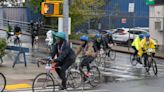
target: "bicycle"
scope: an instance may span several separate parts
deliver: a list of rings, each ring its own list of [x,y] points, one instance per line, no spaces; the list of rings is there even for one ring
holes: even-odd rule
[[[99,85],[100,83],[100,71],[98,67],[94,65],[91,65],[90,67],[90,71],[91,75],[87,76],[89,75],[86,75],[86,69],[85,68],[81,69],[80,66],[81,62],[82,62],[84,57],[78,57],[80,58],[80,62],[77,64],[76,65],[76,69],[79,70],[83,79],[82,84],[84,83],[88,83],[93,87],[95,87]]]
[[[143,57],[139,57],[138,55],[133,56],[135,55],[131,54],[130,55],[130,62],[132,66],[136,66],[138,63],[143,61],[143,59],[142,61]]]
[[[146,58],[147,56],[146,60],[147,58],[146,63],[146,67],[145,68],[146,72],[148,72],[149,74],[149,72],[152,66],[152,68],[155,76],[156,75],[158,74],[158,70],[156,62],[153,55],[154,51],[153,49],[149,48],[147,51],[147,53]]]
[[[60,82],[59,83],[58,78],[53,75],[52,71],[56,72],[55,71],[56,68],[61,68],[59,67],[55,67],[55,63],[53,66],[51,63],[50,59],[41,59],[43,60],[39,60],[37,63],[38,67],[40,66],[39,63],[43,64],[47,64],[46,65],[45,67],[46,71],[45,73],[41,73],[37,75],[33,81],[32,87],[32,91],[35,92],[37,92],[37,90],[42,90],[44,92],[48,89],[48,92],[55,92],[56,88],[55,87],[59,86]],[[67,85],[70,87],[74,88],[78,88],[80,84],[78,82],[80,81],[81,84],[81,77],[80,73],[76,71],[71,71],[69,68],[67,71]],[[39,84],[41,85],[38,85]]]
[[[105,51],[101,49],[98,53],[95,61],[97,62],[95,62],[97,66],[101,66],[105,68],[106,66],[106,61],[110,60],[114,61],[116,57],[116,51],[115,51],[110,48],[106,51]]]
[[[1,73],[0,74],[0,92],[3,92],[6,86],[6,80],[5,76]]]

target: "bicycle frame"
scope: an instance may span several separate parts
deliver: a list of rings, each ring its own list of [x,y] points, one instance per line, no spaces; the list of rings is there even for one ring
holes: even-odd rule
[[[56,73],[56,68],[61,68],[59,67],[54,66],[58,63],[52,63],[54,64],[49,63],[52,61],[48,60],[49,61],[43,60],[46,61],[46,66],[45,67],[46,73],[52,77],[55,82],[60,83],[57,79],[58,78],[54,76],[53,73],[53,72]],[[40,66],[39,63],[40,62],[37,63],[38,67]],[[42,63],[44,62],[39,61]]]

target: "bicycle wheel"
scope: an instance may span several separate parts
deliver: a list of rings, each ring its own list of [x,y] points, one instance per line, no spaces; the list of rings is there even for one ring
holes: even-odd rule
[[[99,71],[98,67],[95,66],[91,66],[90,73],[91,71],[91,76],[89,76],[89,83],[92,87],[96,87],[97,86],[100,84],[100,69]]]
[[[46,73],[42,73],[38,75],[37,75],[33,81],[32,87],[32,91],[35,92],[55,92],[55,83],[52,77],[50,77],[52,76]]]
[[[145,68],[146,72],[150,73],[149,72],[151,67],[151,65],[149,57],[146,61],[146,67]]]
[[[132,66],[136,66],[138,63],[138,62],[135,58],[133,61],[133,54],[130,54],[130,62]]]
[[[116,58],[116,51],[115,51],[111,49],[110,49],[108,53],[111,60],[115,60]]]
[[[0,74],[0,92],[3,92],[5,88],[6,84],[6,80],[5,76],[1,73]]]
[[[94,63],[98,66],[100,65],[101,58],[100,55],[97,55],[97,56]]]
[[[158,70],[157,65],[154,59],[152,59],[151,65],[153,69],[154,75],[157,75],[158,74]]]
[[[68,71],[67,78],[67,82],[68,86],[75,89],[80,87],[82,83],[82,78],[80,73],[76,71],[70,71],[69,73]]]

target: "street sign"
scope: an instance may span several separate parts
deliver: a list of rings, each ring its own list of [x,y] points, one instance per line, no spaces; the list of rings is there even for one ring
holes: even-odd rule
[[[135,4],[133,3],[129,3],[128,13],[129,12],[130,13],[134,12]]]
[[[47,2],[42,2],[41,13],[46,16],[49,17],[60,17],[64,15],[60,14],[60,5],[64,2],[60,1],[45,1]]]

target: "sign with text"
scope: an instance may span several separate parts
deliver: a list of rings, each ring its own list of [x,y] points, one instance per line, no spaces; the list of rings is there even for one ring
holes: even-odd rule
[[[126,24],[127,23],[127,19],[126,18],[122,18],[121,21],[122,24]]]
[[[129,11],[130,13],[134,12],[135,8],[135,4],[133,3],[129,3],[128,13]]]

